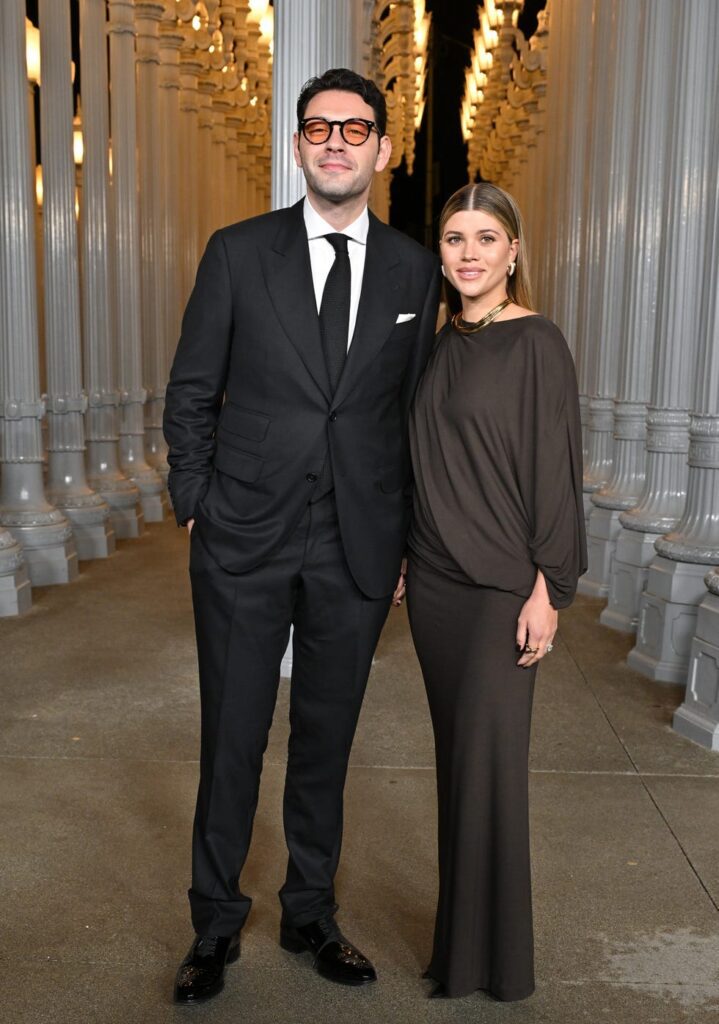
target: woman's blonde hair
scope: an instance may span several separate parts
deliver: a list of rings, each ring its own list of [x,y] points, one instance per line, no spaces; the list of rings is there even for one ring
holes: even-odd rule
[[[514,303],[529,309],[533,308],[524,230],[520,211],[513,197],[502,189],[487,182],[465,185],[455,192],[447,201],[440,216],[439,227],[440,241],[449,218],[458,212],[481,210],[493,216],[502,226],[510,240],[518,239],[519,244],[514,275],[507,278],[507,295]],[[445,281],[446,300],[451,311],[456,312],[462,308],[459,294],[449,282]]]

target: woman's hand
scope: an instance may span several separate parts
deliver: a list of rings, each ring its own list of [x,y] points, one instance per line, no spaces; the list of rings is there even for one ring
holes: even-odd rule
[[[190,518],[192,519],[188,519],[186,523],[186,527],[188,532],[188,537],[191,533],[195,522],[194,518]]]
[[[402,559],[401,565],[400,576],[392,598],[393,605],[400,606],[405,595],[406,591],[407,558]]]
[[[538,570],[534,589],[522,608],[518,621],[516,640],[518,649],[522,652],[517,665],[529,667],[537,663],[547,652],[547,645],[552,644],[558,625],[558,613],[552,606],[550,602],[545,579],[542,572]]]

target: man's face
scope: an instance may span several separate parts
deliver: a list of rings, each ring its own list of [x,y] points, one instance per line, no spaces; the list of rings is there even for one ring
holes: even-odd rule
[[[297,132],[294,136],[295,163],[302,168],[309,192],[328,202],[339,204],[368,193],[374,172],[384,170],[391,152],[390,137],[379,138],[375,130],[371,131],[368,140],[357,147],[343,141],[338,125],[334,126],[331,134],[325,143],[313,145]],[[304,118],[321,117],[331,121],[358,118],[374,121],[374,110],[357,94],[338,90],[329,90],[316,94],[306,106]]]

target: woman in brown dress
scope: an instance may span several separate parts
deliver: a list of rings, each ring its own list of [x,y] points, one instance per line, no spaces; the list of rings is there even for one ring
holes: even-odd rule
[[[538,662],[552,649],[559,609],[571,604],[579,575],[586,569],[579,412],[573,360],[561,332],[551,321],[532,312],[521,220],[514,200],[499,188],[483,183],[462,188],[447,201],[440,222],[440,249],[445,276],[462,308],[441,331],[415,399],[410,432],[416,490],[407,582],[409,620],[429,699],[436,746],[439,835],[439,895],[432,956],[426,976],[437,982],[433,995],[461,996],[482,988],[501,1000],[523,999],[534,991],[528,812],[528,755],[533,689]]]

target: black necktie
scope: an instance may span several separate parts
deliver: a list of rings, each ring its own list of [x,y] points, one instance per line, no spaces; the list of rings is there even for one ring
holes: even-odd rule
[[[335,250],[335,260],[326,280],[321,302],[319,317],[322,341],[331,391],[333,395],[339,381],[347,354],[350,307],[351,281],[351,272],[348,249],[348,237],[338,232],[324,236]]]

